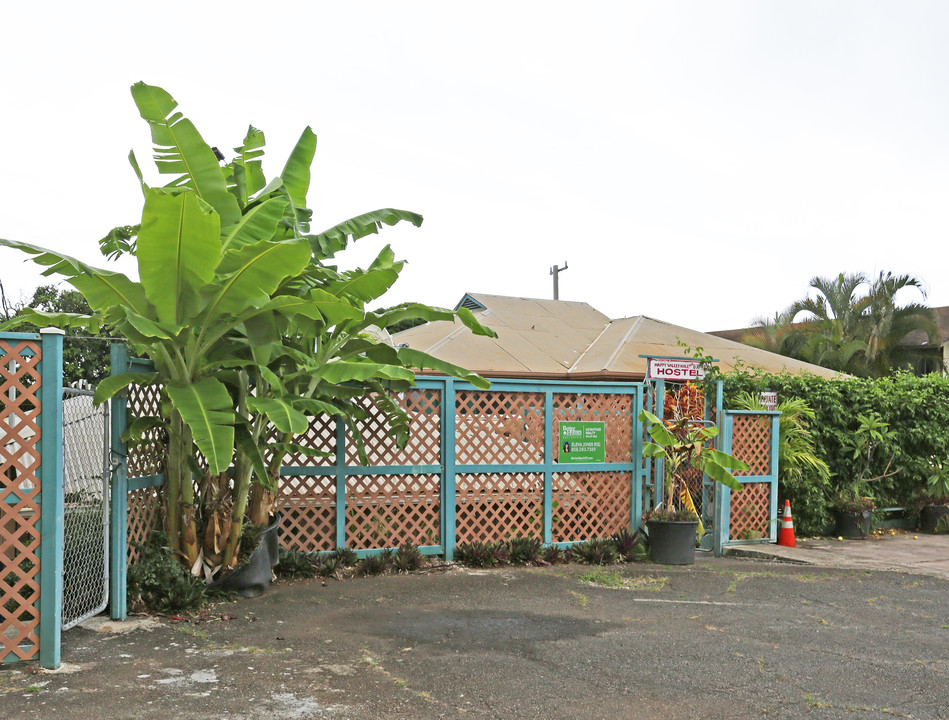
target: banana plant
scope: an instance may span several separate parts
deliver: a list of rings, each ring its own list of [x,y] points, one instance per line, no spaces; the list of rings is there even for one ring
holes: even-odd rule
[[[221,524],[224,566],[234,564],[253,477],[272,492],[288,440],[305,429],[312,415],[341,412],[355,432],[361,411],[360,398],[374,392],[400,444],[408,438],[407,418],[385,392],[408,387],[414,379],[413,369],[433,369],[468,379],[482,388],[489,384],[469,371],[406,348],[393,348],[372,331],[393,318],[452,319],[456,313],[413,303],[383,311],[367,312],[365,305],[385,294],[403,267],[386,247],[368,269],[341,272],[329,262],[352,241],[402,221],[421,225],[421,215],[390,208],[367,213],[316,234],[309,234],[312,215],[305,202],[317,137],[306,127],[279,176],[267,182],[261,168],[264,134],[251,126],[233,160],[222,165],[191,122],[181,115],[173,98],[161,88],[138,83],[132,87],[133,100],[150,127],[158,172],[172,177],[162,188],[149,186],[133,153],[128,157],[145,196],[141,222],[117,227],[98,244],[106,256],[135,255],[140,280],[91,266],[66,255],[22,242],[0,239],[0,244],[20,250],[46,268],[44,275],[60,274],[87,298],[93,315],[57,318],[60,323],[106,326],[123,335],[136,352],[154,361],[154,373],[125,373],[105,379],[97,388],[95,401],[102,402],[133,384],[159,384],[162,389],[162,417],[150,422],[162,424],[168,435],[165,499],[166,527],[175,552],[195,571],[202,566],[198,524],[206,481],[195,484],[196,454],[205,459],[207,476],[219,476],[230,469],[234,473],[229,522]],[[456,315],[476,333],[490,335],[466,310]],[[272,444],[268,468],[266,438],[275,430],[282,443]],[[130,431],[134,435],[149,425],[145,420]]]

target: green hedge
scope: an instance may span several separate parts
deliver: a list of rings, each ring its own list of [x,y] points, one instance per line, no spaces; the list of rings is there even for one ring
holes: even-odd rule
[[[934,457],[942,459],[949,457],[949,378],[935,374],[919,377],[904,373],[878,379],[856,378],[829,380],[810,375],[757,375],[740,371],[719,376],[724,382],[726,408],[737,393],[744,391],[755,393],[765,389],[775,390],[781,399],[796,397],[804,399],[815,412],[816,418],[811,428],[816,454],[827,462],[833,474],[828,491],[834,493],[839,480],[852,476],[856,465],[851,453],[844,450],[844,440],[857,429],[857,414],[877,413],[896,433],[894,439],[877,450],[871,470],[871,476],[882,474],[889,459],[893,457],[891,469],[902,468],[896,475],[872,483],[872,492],[878,507],[911,506],[917,502],[930,474],[929,461]],[[830,503],[812,486],[808,488],[779,488],[781,503],[786,498],[791,500],[797,529],[803,524],[807,534],[817,532],[830,521]]]

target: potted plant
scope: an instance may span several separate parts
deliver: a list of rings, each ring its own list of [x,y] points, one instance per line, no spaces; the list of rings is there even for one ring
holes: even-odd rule
[[[706,425],[704,421],[694,419],[677,411],[670,420],[664,421],[644,409],[638,418],[648,425],[648,432],[652,440],[643,445],[643,456],[664,459],[664,489],[663,502],[647,514],[645,518],[650,544],[652,561],[664,564],[693,564],[695,543],[700,524],[686,481],[686,472],[694,467],[735,491],[741,491],[741,485],[729,471],[748,470],[748,465],[728,454],[706,446],[718,433],[718,428]]]
[[[949,530],[949,461],[941,461],[934,458],[929,462],[932,473],[928,479],[924,492],[928,501],[922,508],[920,512],[920,531],[926,533],[935,533],[941,526]]]
[[[895,431],[889,429],[889,424],[881,419],[875,412],[867,415],[857,415],[858,428],[844,443],[845,448],[852,451],[852,458],[857,461],[856,469],[852,478],[838,483],[838,489],[832,499],[836,517],[835,533],[840,537],[857,538],[869,536],[872,513],[876,506],[875,502],[870,492],[870,483],[893,475],[899,472],[900,468],[890,470],[895,454],[891,455],[882,473],[868,478],[876,451],[884,443],[895,438]]]

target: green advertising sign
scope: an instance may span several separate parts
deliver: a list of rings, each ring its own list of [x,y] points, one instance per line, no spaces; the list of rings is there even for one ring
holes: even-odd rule
[[[605,462],[605,423],[580,421],[570,422],[559,422],[559,463],[600,463]]]

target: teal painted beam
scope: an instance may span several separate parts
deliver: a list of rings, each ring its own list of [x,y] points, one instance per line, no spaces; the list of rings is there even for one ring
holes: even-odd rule
[[[131,478],[127,478],[126,488],[129,492],[149,488],[162,487],[165,483],[165,474],[157,474]]]
[[[637,409],[643,407],[642,386],[637,388],[633,404],[631,438],[631,458],[636,461],[634,469],[631,475],[630,495],[631,499],[630,522],[630,530],[636,530],[642,526],[643,506],[643,498],[645,486],[645,469],[642,457],[643,429]]]
[[[456,405],[455,382],[453,378],[446,378],[444,385],[441,407],[442,467],[441,479],[442,497],[442,516],[441,539],[445,560],[452,561],[456,545],[456,464]]]
[[[552,518],[553,512],[552,501],[552,487],[554,470],[552,438],[553,422],[553,392],[549,390],[544,393],[544,461],[543,512],[543,541],[546,545],[552,541]]]
[[[127,425],[127,398],[118,396],[111,399],[110,415],[111,433],[111,456],[112,472],[110,490],[110,588],[109,599],[110,617],[114,620],[124,620],[127,612],[127,495],[130,488],[127,476],[127,444],[121,439]],[[127,347],[122,343],[113,343],[110,348],[111,375],[128,372],[129,362]]]
[[[45,328],[40,331],[42,344],[40,401],[41,405],[40,432],[40,463],[39,467],[41,508],[40,527],[40,591],[39,595],[40,629],[39,653],[41,666],[48,669],[57,669],[61,662],[62,605],[63,597],[63,538],[64,515],[63,458],[63,331],[55,328]]]
[[[337,548],[344,548],[346,540],[346,425],[342,417],[336,417],[336,456],[335,460],[336,492],[335,531]]]

